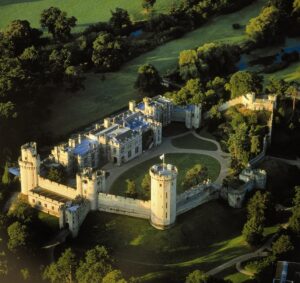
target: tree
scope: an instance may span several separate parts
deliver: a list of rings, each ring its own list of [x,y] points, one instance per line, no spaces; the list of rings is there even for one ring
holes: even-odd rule
[[[294,114],[296,106],[296,101],[297,97],[299,94],[298,86],[295,84],[291,84],[293,85],[290,85],[286,91],[286,94],[290,95],[292,99],[293,105],[292,103],[292,108]]]
[[[93,43],[93,49],[92,60],[98,70],[102,72],[113,71],[119,68],[123,61],[123,44],[120,40],[115,38],[112,34],[105,32],[101,32]]]
[[[278,41],[282,40],[282,35],[283,33],[281,29],[282,21],[280,10],[274,6],[269,6],[264,8],[258,17],[251,19],[246,27],[246,34],[248,35],[249,39],[260,45],[271,44]]]
[[[151,182],[151,178],[149,173],[146,173],[141,183],[141,187],[143,190],[145,198],[147,198],[147,200],[150,196]]]
[[[22,222],[23,223],[31,223],[35,221],[33,220],[37,220],[38,216],[37,215],[37,211],[28,204],[21,200],[19,200],[14,204],[13,209],[12,209],[8,212],[8,216]]]
[[[13,223],[7,228],[8,238],[8,249],[12,251],[16,251],[18,248],[25,247],[27,242],[28,234],[26,226],[21,224],[21,223],[17,221]]]
[[[239,96],[244,95],[250,92],[259,93],[261,92],[262,88],[262,77],[259,76],[255,73],[247,71],[239,71],[237,72],[231,76],[230,81],[227,87],[231,92],[231,98],[235,98]]]
[[[138,75],[137,79],[135,83],[135,88],[144,93],[155,93],[160,90],[161,86],[161,78],[158,72],[154,66],[150,64],[146,64],[141,66],[140,66],[138,70]]]
[[[47,178],[52,181],[59,183],[61,183],[63,182],[65,178],[64,173],[64,171],[62,167],[57,168],[53,167],[51,167],[48,172],[47,174]]]
[[[185,283],[205,283],[207,280],[209,276],[207,275],[203,272],[199,270],[196,270],[192,272],[186,277]]]
[[[191,187],[197,185],[201,183],[208,178],[208,171],[206,167],[201,165],[202,164],[197,164],[187,171],[187,172],[184,179],[183,184],[186,187]]]
[[[112,16],[111,17],[109,23],[112,28],[113,32],[118,35],[127,34],[129,33],[132,26],[132,24],[128,11],[124,9],[120,8],[116,8],[116,10],[115,11],[111,11]]]
[[[126,181],[127,185],[126,196],[134,198],[138,197],[137,196],[136,184],[135,184],[134,180],[128,179]]]
[[[30,279],[30,273],[28,268],[24,268],[20,270],[21,275],[24,281],[26,281]]]
[[[106,274],[112,271],[112,267],[111,266],[112,260],[104,246],[96,246],[95,248],[90,250],[86,252],[84,260],[81,260],[76,272],[76,278],[79,283],[97,283],[102,281]]]
[[[300,187],[298,186],[296,187],[295,188],[295,195],[293,201],[294,206],[292,209],[292,215],[289,220],[289,227],[295,234],[300,235]]]
[[[289,236],[287,235],[281,235],[272,245],[272,253],[276,258],[280,258],[285,256],[290,252],[294,250],[294,247]]]
[[[52,34],[54,39],[59,40],[64,40],[70,38],[71,34],[71,28],[75,27],[77,19],[74,17],[67,17],[67,13],[60,10],[59,8],[55,7],[51,7],[47,9],[46,9],[42,12],[40,21],[41,25],[43,28],[47,28],[50,33]]]
[[[156,0],[142,0],[142,7],[147,10],[148,13],[153,7],[156,2]]]
[[[263,238],[263,226],[260,220],[255,217],[251,217],[245,224],[243,228],[242,234],[246,242],[250,245],[256,246],[256,245],[260,244]]]
[[[102,283],[126,283],[128,282],[124,279],[120,270],[114,270],[112,271],[105,275],[105,276],[102,281]]]
[[[48,266],[45,269],[43,273],[43,280],[47,279],[53,283],[68,283],[73,282],[74,275],[77,264],[75,255],[70,248],[67,248],[62,254],[56,262],[52,263]]]
[[[7,186],[8,185],[10,184],[10,180],[9,171],[8,164],[6,161],[5,165],[4,170],[2,177],[2,184]]]
[[[192,78],[196,78],[200,76],[200,73],[198,69],[198,58],[196,50],[185,50],[180,52],[179,57],[179,72],[182,79],[186,81],[187,80]]]
[[[255,135],[256,136],[251,136],[251,150],[250,148],[251,153],[256,154],[258,154],[260,151],[260,143],[259,136]]]
[[[4,29],[3,34],[4,38],[7,39],[8,43],[7,47],[11,51],[14,56],[17,56],[21,54],[24,50],[24,49],[33,45],[37,45],[39,43],[40,37],[43,33],[37,29],[31,27],[29,22],[25,20],[14,20]]]

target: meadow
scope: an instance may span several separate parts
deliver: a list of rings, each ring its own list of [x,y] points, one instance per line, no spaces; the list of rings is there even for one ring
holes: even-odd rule
[[[118,7],[127,9],[133,21],[145,19],[147,16],[142,9],[141,0],[78,0],[76,1],[70,0],[0,0],[0,29],[5,27],[9,22],[16,19],[29,20],[33,27],[40,27],[39,21],[41,12],[51,6],[58,7],[62,10],[67,12],[69,16],[75,16],[77,19],[77,27],[74,31],[81,31],[89,25],[101,21],[108,21],[111,15],[111,11]],[[173,4],[177,4],[178,0],[157,0],[155,6],[155,11],[167,12]]]
[[[179,54],[182,50],[194,48],[208,42],[217,41],[233,43],[242,42],[245,38],[244,29],[236,30],[232,28],[232,23],[239,23],[245,26],[251,18],[258,15],[266,0],[258,0],[251,5],[237,12],[227,15],[223,15],[213,18],[205,25],[193,31],[188,33],[181,38],[169,42],[132,60],[123,66],[118,72],[105,74],[105,80],[102,80],[102,75],[92,73],[86,74],[85,89],[74,94],[69,94],[62,91],[55,93],[55,100],[50,109],[52,114],[44,126],[54,137],[65,136],[75,130],[104,117],[121,108],[126,106],[130,99],[141,99],[141,97],[134,88],[134,83],[137,76],[137,70],[140,65],[147,63],[151,63],[158,69],[161,74],[176,67]]]

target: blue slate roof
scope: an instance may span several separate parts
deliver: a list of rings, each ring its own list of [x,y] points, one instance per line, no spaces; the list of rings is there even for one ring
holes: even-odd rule
[[[20,169],[17,167],[12,167],[8,169],[9,173],[11,173],[11,174],[19,177],[20,175]]]
[[[96,144],[97,144],[97,142],[90,139],[86,139],[88,138],[84,139],[81,143],[76,146],[74,150],[74,154],[77,155],[82,156],[89,152],[89,151],[91,147],[91,145]]]

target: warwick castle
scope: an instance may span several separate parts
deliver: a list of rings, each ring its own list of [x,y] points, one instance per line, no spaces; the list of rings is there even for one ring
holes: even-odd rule
[[[55,146],[48,157],[41,162],[36,143],[32,142],[22,146],[19,161],[19,173],[21,184],[21,193],[28,198],[28,203],[37,209],[58,217],[60,227],[69,229],[73,237],[77,236],[80,226],[90,210],[97,210],[127,215],[147,219],[155,228],[164,229],[174,225],[177,216],[210,200],[221,197],[227,200],[231,207],[241,207],[245,194],[254,188],[265,189],[267,175],[265,171],[245,167],[238,178],[245,184],[237,190],[230,188],[223,188],[219,185],[210,182],[209,180],[178,195],[176,191],[178,170],[173,164],[155,164],[149,170],[151,181],[151,196],[149,201],[128,198],[109,194],[109,189],[106,185],[107,173],[99,168],[107,162],[120,166],[141,155],[146,151],[154,147],[158,147],[162,142],[162,132],[165,126],[174,121],[184,123],[187,129],[198,129],[202,123],[202,115],[205,119],[208,114],[202,114],[201,105],[176,106],[170,99],[160,96],[151,99],[146,98],[138,104],[134,101],[130,101],[128,110],[109,118],[105,118],[102,124],[96,124],[91,128],[71,138],[65,143]],[[276,105],[276,98],[271,96],[266,98],[256,99],[255,94],[251,93],[221,105],[219,110],[223,111],[236,104],[242,104],[252,110],[264,110],[273,112]],[[45,170],[62,165],[68,174],[77,176],[64,185],[51,181],[45,177]],[[267,144],[271,142],[272,122],[272,117],[269,124],[269,132],[265,139],[264,148],[260,154],[250,165],[257,163],[265,156]]]

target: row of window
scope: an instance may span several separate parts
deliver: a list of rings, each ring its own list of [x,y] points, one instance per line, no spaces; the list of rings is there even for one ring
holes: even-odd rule
[[[37,203],[35,199],[32,199],[32,202],[37,204],[39,206],[45,206],[43,207],[50,209],[50,207],[48,208],[48,204],[46,203],[43,204],[45,205],[42,205],[41,201],[37,201]],[[54,211],[55,210],[54,206],[51,206],[51,210]],[[57,210],[59,211],[59,207]]]

